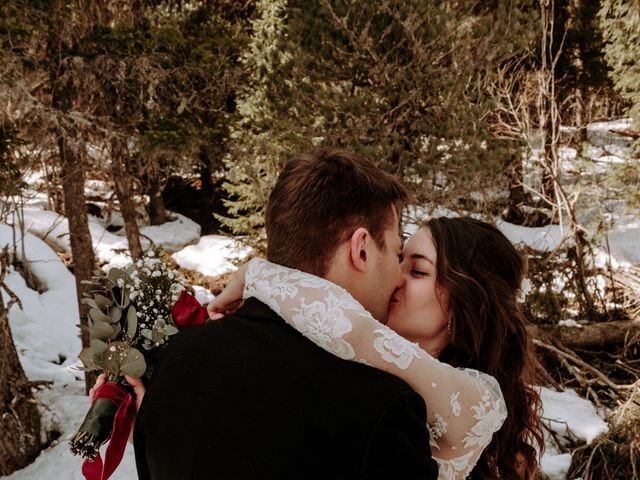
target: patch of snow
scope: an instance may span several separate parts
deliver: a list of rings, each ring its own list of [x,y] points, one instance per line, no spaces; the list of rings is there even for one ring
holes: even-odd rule
[[[176,219],[157,226],[147,226],[140,229],[140,233],[150,238],[156,245],[160,246],[168,252],[175,252],[183,248],[188,245],[195,243],[199,240],[201,231],[200,225],[188,218],[178,213],[173,213]]]
[[[545,450],[545,453],[541,459],[540,464],[541,470],[548,476],[549,480],[565,480],[565,479],[570,467],[572,457],[570,453],[559,453],[551,452],[547,453]]]
[[[540,391],[543,407],[543,422],[553,431],[559,434],[559,438],[577,438],[589,443],[598,435],[607,431],[609,426],[598,415],[594,406],[590,401],[580,398],[572,389],[560,392],[541,387]],[[560,451],[552,437],[545,430],[545,451],[540,462],[541,470],[552,480],[564,480],[571,464],[571,454]]]
[[[620,265],[640,265],[640,225],[634,226],[624,226],[618,225],[609,232],[609,243],[612,254]]]
[[[144,236],[149,237],[156,245],[170,252],[174,252],[188,245],[197,241],[200,235],[200,226],[196,223],[180,214],[172,214],[176,216],[176,220],[164,223],[163,225],[140,227],[142,249],[149,248],[150,243]],[[70,251],[69,229],[67,218],[54,212],[32,207],[24,207],[24,214],[25,229],[43,239],[48,243],[63,251]],[[129,261],[127,237],[107,231],[101,221],[102,220],[89,215],[89,229],[91,234],[94,251],[99,262],[120,266]]]
[[[81,470],[82,460],[71,453],[68,442],[78,429],[89,404],[88,398],[84,393],[84,382],[79,381],[68,384],[55,384],[49,389],[45,388],[36,393],[36,398],[43,407],[43,425],[60,431],[62,435],[30,465],[4,478],[8,480],[29,480],[50,478],[70,480],[84,480]],[[132,444],[127,444],[122,461],[110,480],[132,480],[137,478],[133,448]],[[101,452],[104,458],[104,446]]]
[[[631,118],[623,118],[614,120],[599,122],[593,122],[588,124],[587,129],[588,132],[609,132],[612,130],[625,130],[631,128],[632,122]]]
[[[562,242],[564,238],[561,229],[558,225],[551,225],[543,227],[526,227],[513,224],[501,220],[497,220],[496,225],[509,240],[516,245],[525,245],[536,250],[548,252],[555,250]]]
[[[100,197],[109,198],[113,192],[113,184],[108,181],[92,179],[87,179],[84,184],[85,188],[85,195],[88,197]]]
[[[598,414],[594,406],[591,402],[580,397],[571,389],[560,392],[545,388],[541,388],[541,397],[543,404],[543,420],[550,429],[561,435],[566,435],[570,432],[576,437],[584,441],[588,444],[597,436],[608,431],[608,426]]]
[[[21,300],[22,308],[14,304],[9,313],[9,320],[15,344],[26,374],[32,380],[53,380],[65,382],[74,381],[80,374],[70,369],[81,349],[78,325],[79,317],[75,280],[50,247],[36,236],[27,233],[24,240],[25,255],[30,269],[40,282],[47,290],[40,294],[28,287],[23,276],[11,268],[5,280],[6,284]],[[13,238],[12,228],[0,223],[0,245],[12,244]],[[23,261],[20,246],[17,250],[18,258]],[[5,304],[9,297],[3,292]]]
[[[576,321],[572,319],[568,319],[566,320],[562,320],[558,321],[558,326],[568,327],[583,328],[583,326]]]
[[[250,253],[250,249],[242,245],[231,237],[219,235],[208,235],[200,238],[199,242],[195,245],[190,245],[171,255],[180,267],[197,271],[203,275],[214,276],[222,274],[236,269],[235,265],[231,262],[235,259],[243,259]]]

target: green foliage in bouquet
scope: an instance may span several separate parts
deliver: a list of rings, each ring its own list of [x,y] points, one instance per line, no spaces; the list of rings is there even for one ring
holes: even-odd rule
[[[91,341],[90,347],[84,350],[79,356],[87,370],[101,370],[109,376],[119,377],[125,374],[134,377],[141,377],[146,371],[145,357],[141,351],[149,351],[164,344],[168,339],[178,331],[172,320],[170,310],[183,287],[177,279],[177,273],[171,270],[151,253],[142,259],[123,268],[111,268],[108,273],[97,271],[91,281],[85,282],[84,297],[82,301],[90,307],[88,327]]]
[[[93,370],[105,372],[108,381],[117,383],[124,389],[129,388],[123,376],[142,377],[147,371],[147,360],[179,331],[171,317],[171,309],[178,299],[183,286],[176,271],[170,268],[151,251],[145,257],[122,268],[112,268],[107,273],[97,270],[91,280],[86,282],[82,302],[90,306],[88,328],[90,339],[90,347],[83,350],[79,356],[84,365],[84,370]],[[91,406],[78,432],[70,442],[72,452],[92,461],[98,454],[99,447],[109,439],[118,408],[117,404],[108,399],[98,398]]]

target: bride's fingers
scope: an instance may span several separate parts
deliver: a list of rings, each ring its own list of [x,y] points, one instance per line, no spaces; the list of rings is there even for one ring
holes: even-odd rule
[[[243,302],[243,295],[247,263],[239,268],[235,275],[223,290],[207,305],[207,311],[211,319],[219,319],[226,315],[234,312]]]
[[[139,410],[141,403],[146,391],[144,384],[140,378],[131,377],[125,374],[125,378],[129,384],[133,387],[135,395],[136,410]]]
[[[103,385],[106,381],[106,375],[103,373],[98,376],[94,385],[89,391],[89,396],[90,402],[93,402],[95,394],[95,393],[99,387]]]
[[[208,314],[210,319],[214,320],[218,320],[224,318],[224,317],[233,313],[240,307],[243,302],[242,299],[229,302],[223,304],[217,299],[208,304],[207,309]]]
[[[218,310],[217,304],[216,306],[215,304],[215,300],[214,300],[207,305],[207,312],[210,318],[213,319],[217,319],[215,316],[222,313]]]

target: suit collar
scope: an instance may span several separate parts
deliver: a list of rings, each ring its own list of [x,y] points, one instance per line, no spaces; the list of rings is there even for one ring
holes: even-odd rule
[[[280,322],[284,320],[268,306],[259,300],[251,296],[250,298],[246,299],[242,306],[235,312],[235,315],[254,320],[258,319],[263,320],[272,320]]]

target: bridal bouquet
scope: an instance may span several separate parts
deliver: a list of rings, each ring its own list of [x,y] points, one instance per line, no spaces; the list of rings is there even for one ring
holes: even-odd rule
[[[113,268],[107,273],[96,271],[91,281],[85,283],[84,297],[81,302],[90,306],[88,326],[90,337],[90,347],[83,350],[79,356],[87,371],[103,371],[107,376],[107,381],[95,393],[93,402],[79,430],[70,442],[72,453],[84,456],[83,473],[87,479],[107,479],[120,462],[135,416],[135,405],[130,388],[123,376],[142,377],[147,371],[149,362],[179,330],[202,323],[207,319],[207,312],[194,297],[184,291],[178,272],[170,268],[151,251],[145,257],[122,268]],[[103,464],[98,449],[110,439]]]

